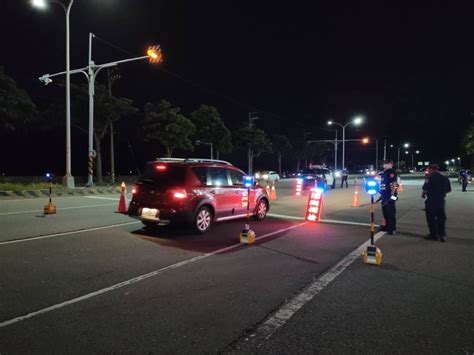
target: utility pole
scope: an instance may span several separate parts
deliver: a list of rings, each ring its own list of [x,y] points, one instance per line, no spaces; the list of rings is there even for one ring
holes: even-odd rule
[[[253,152],[249,143],[248,150],[248,175],[252,175],[253,159]],[[248,117],[248,122],[250,131],[251,130],[253,126],[253,121],[254,121],[260,118],[256,114],[256,112],[249,112]]]
[[[376,156],[374,170],[377,171],[378,169],[378,149],[379,151],[378,146],[378,140],[377,138],[375,139],[376,143]]]
[[[111,120],[110,125],[110,151],[111,157],[110,155],[111,162],[110,160],[111,166],[111,183],[114,184],[115,182],[115,168],[114,147],[114,132],[113,123]],[[109,69],[111,68],[107,68],[108,87],[109,95],[111,98],[112,96],[112,85],[115,80],[120,78],[120,75],[115,75],[111,76],[111,72],[114,71]]]
[[[383,159],[385,160],[387,159],[386,156],[387,145],[387,141],[388,140],[384,139],[384,144]]]

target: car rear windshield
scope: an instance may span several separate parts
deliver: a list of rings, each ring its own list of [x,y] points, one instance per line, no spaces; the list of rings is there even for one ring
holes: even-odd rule
[[[168,164],[152,163],[147,165],[145,171],[138,181],[151,183],[162,186],[180,185],[184,184],[185,180],[185,167]]]

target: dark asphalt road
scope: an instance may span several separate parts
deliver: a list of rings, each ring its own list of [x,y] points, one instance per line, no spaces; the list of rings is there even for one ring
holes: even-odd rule
[[[418,196],[419,186],[407,186],[405,199],[400,202],[400,230],[405,233],[394,238],[383,237],[379,243],[385,254],[382,267],[369,267],[357,261],[301,309],[267,341],[245,339],[257,329],[261,322],[368,238],[368,228],[354,225],[306,224],[296,219],[271,217],[251,225],[261,239],[253,246],[238,246],[238,237],[243,221],[216,224],[208,235],[196,236],[181,228],[144,229],[128,217],[113,213],[117,196],[107,196],[103,199],[59,198],[55,201],[60,209],[56,216],[41,217],[42,200],[0,201],[0,267],[2,271],[0,314],[0,353],[204,353],[225,351],[275,353],[410,352],[409,334],[419,342],[413,348],[416,352],[446,350],[456,353],[461,349],[473,349],[473,238],[469,210],[460,212],[457,217],[464,222],[459,228],[448,223],[448,232],[453,235],[446,244],[425,242],[419,238],[425,228]],[[349,208],[353,191],[336,190],[327,195],[325,218],[362,222],[367,222],[367,207]],[[282,182],[278,200],[273,205],[271,213],[301,218],[306,199],[291,197],[291,184]],[[453,192],[453,202],[472,210],[474,196]],[[380,336],[375,339],[369,336],[370,330],[379,330]]]

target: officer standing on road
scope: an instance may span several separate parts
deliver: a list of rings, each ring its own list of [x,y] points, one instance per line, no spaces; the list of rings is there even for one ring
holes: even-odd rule
[[[345,182],[346,188],[348,188],[348,173],[347,169],[343,169],[342,171],[341,180],[341,187],[342,189]]]
[[[427,198],[425,202],[425,212],[430,234],[424,239],[433,240],[441,240],[442,242],[446,242],[446,237],[445,224],[446,220],[445,207],[445,197],[447,193],[451,192],[451,185],[449,179],[438,171],[439,167],[435,164],[431,164],[428,168],[428,177],[423,186],[422,198]]]
[[[382,210],[385,221],[385,226],[379,229],[383,231],[386,231],[388,235],[393,235],[396,230],[396,220],[397,180],[397,176],[396,172],[393,168],[393,160],[384,160],[384,171],[381,176],[380,193],[381,194],[380,198],[382,205]]]
[[[468,179],[468,173],[466,169],[462,169],[460,172],[460,175],[462,187],[462,191],[465,192],[467,191]]]

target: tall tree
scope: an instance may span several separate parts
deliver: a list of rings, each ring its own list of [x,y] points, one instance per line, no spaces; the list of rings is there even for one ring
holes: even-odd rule
[[[144,108],[145,114],[145,118],[143,123],[143,127],[145,135],[145,141],[150,142],[157,142],[166,148],[166,157],[171,157],[175,149],[179,149],[192,151],[194,147],[191,138],[195,131],[195,126],[190,120],[180,113],[180,107],[173,107],[167,100],[162,100],[157,103],[147,103]]]
[[[272,152],[272,144],[263,130],[256,128],[249,128],[248,126],[244,126],[238,130],[235,134],[234,139],[237,146],[244,149],[250,149],[250,153],[249,157],[250,161],[250,170],[253,166],[253,158],[258,157],[261,153],[268,152],[268,153]],[[251,171],[247,172],[251,174]]]
[[[464,146],[465,150],[468,155],[474,155],[474,123],[470,125],[470,126],[467,130],[464,137]]]
[[[272,138],[273,138],[272,142],[273,150],[277,154],[278,158],[278,165],[279,173],[281,176],[282,170],[282,155],[288,153],[292,150],[292,146],[288,138],[284,135],[275,134]]]
[[[95,87],[94,106],[94,129],[93,134],[96,153],[97,151],[96,164],[96,176],[99,183],[103,183],[102,158],[102,141],[108,131],[111,122],[117,121],[127,116],[134,114],[139,111],[134,106],[131,99],[120,97],[110,96],[107,88],[103,85],[96,83]],[[88,130],[89,113],[88,108],[88,87],[86,84],[80,85],[71,84],[72,114],[72,126],[87,134]],[[59,116],[64,110],[64,104],[62,103],[53,103],[47,111],[48,115],[55,115]],[[56,120],[58,124],[63,124],[64,120]]]
[[[219,113],[214,106],[200,105],[197,109],[190,114],[190,118],[196,128],[195,138],[205,142],[212,143],[216,150],[217,160],[219,157],[219,152],[228,153],[232,152],[232,145],[231,134],[225,125]]]
[[[18,87],[14,79],[13,79],[5,73],[3,67],[0,67],[0,129],[11,131],[15,130],[17,127],[34,119],[37,113],[35,106],[26,92]]]

